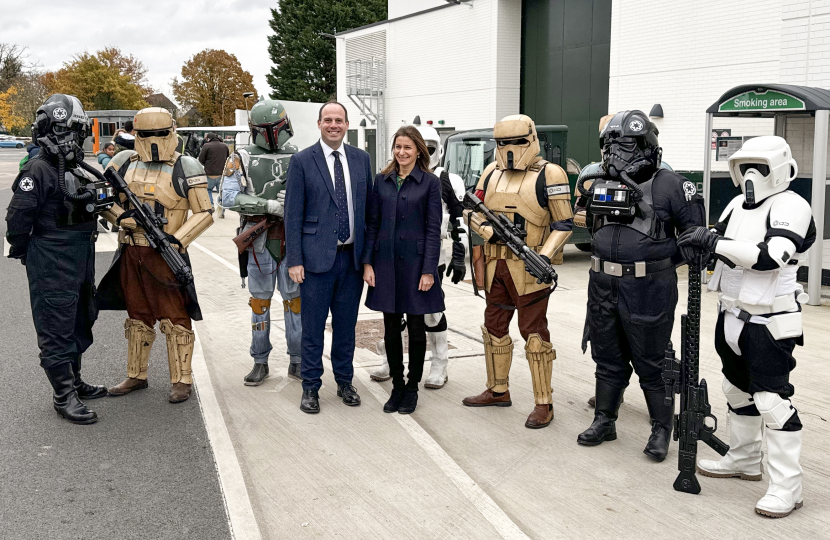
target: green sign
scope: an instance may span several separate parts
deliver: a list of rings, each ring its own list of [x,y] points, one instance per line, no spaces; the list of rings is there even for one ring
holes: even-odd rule
[[[719,105],[718,112],[741,112],[774,111],[804,110],[805,106],[804,102],[797,98],[786,93],[770,90],[760,92],[750,91],[733,97]]]

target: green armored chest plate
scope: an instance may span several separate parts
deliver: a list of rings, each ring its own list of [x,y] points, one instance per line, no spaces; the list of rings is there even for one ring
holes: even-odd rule
[[[287,178],[288,166],[291,156],[297,151],[295,146],[285,145],[278,154],[269,153],[258,146],[248,146],[244,149],[250,153],[250,161],[248,169],[248,176],[252,184],[255,195],[264,199],[271,200],[276,199],[278,192],[284,189]]]

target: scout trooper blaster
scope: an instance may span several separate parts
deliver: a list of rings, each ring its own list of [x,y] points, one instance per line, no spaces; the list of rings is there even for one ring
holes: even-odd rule
[[[558,277],[550,262],[530,248],[523,240],[527,233],[518,227],[503,214],[496,215],[472,192],[466,192],[463,202],[465,208],[483,214],[497,237],[504,241],[507,247],[521,260],[525,263],[526,271],[536,278],[538,283],[554,284],[555,289]]]
[[[111,184],[115,191],[125,196],[128,209],[116,219],[120,223],[123,219],[133,218],[138,226],[143,229],[143,233],[148,242],[149,246],[159,253],[173,272],[179,284],[184,287],[193,283],[193,276],[191,268],[179,252],[173,245],[177,240],[163,231],[163,226],[167,223],[167,219],[158,215],[148,203],[140,201],[130,189],[125,181],[115,168],[108,168],[102,176]]]

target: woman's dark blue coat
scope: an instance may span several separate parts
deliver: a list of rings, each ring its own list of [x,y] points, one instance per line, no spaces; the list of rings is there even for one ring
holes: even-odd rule
[[[442,222],[441,185],[438,177],[416,166],[397,191],[397,172],[377,175],[367,211],[367,229],[362,262],[374,265],[375,287],[370,287],[367,294],[366,306],[373,310],[389,313],[430,314],[444,311],[444,302],[437,271],[441,241],[440,227]],[[435,282],[428,292],[419,291],[418,286],[422,274],[432,274]]]

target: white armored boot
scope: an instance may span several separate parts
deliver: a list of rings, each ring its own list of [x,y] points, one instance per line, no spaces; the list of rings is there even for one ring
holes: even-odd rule
[[[802,481],[803,473],[799,462],[802,443],[802,431],[781,431],[773,429],[767,429],[768,465],[768,472],[770,480],[768,489],[764,497],[760,499],[755,508],[756,513],[766,516],[776,518],[786,517],[795,510],[803,507],[802,492]]]
[[[711,460],[703,459],[698,462],[697,469],[703,476],[718,478],[731,478],[736,477],[743,480],[758,481],[762,480],[762,454],[761,450],[764,420],[761,416],[751,416],[739,415],[729,411],[729,417],[730,437],[729,441],[730,447],[728,453],[719,460]]]
[[[424,386],[431,389],[441,389],[448,380],[447,370],[448,360],[448,351],[447,330],[439,332],[427,332],[427,339],[429,348],[431,352],[431,365],[430,372],[425,381]]]
[[[389,380],[391,378],[389,365],[386,354],[385,341],[382,339],[377,342],[377,349],[378,355],[382,357],[383,363],[377,368],[370,373],[370,379],[381,382]]]

